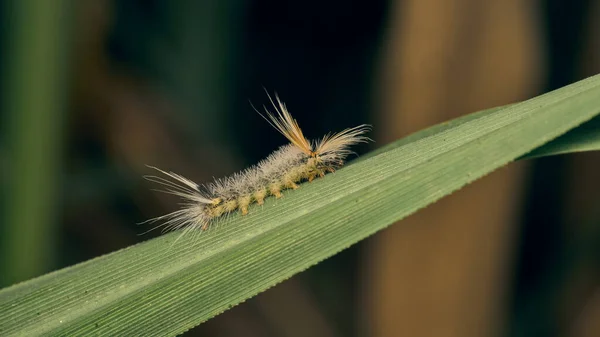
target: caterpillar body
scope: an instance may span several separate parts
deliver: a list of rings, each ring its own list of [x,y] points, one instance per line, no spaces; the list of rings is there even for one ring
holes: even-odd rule
[[[310,141],[305,138],[297,122],[289,113],[284,103],[275,94],[275,101],[269,97],[276,113],[272,113],[266,109],[266,116],[260,114],[273,127],[291,142],[284,145],[257,164],[228,177],[217,179],[210,183],[200,185],[178,174],[152,167],[164,176],[144,176],[150,181],[163,185],[165,188],[164,192],[178,196],[183,199],[182,209],[150,220],[150,222],[163,221],[159,227],[165,226],[165,230],[182,229],[186,231],[198,229],[207,230],[214,219],[238,211],[243,215],[248,214],[248,208],[252,203],[263,204],[265,199],[270,196],[281,199],[283,190],[298,188],[301,182],[313,180],[337,169],[342,166],[347,156],[353,152],[349,148],[353,145],[370,140],[364,134],[370,130],[370,126],[365,124],[346,129],[338,133],[328,134],[318,140]]]

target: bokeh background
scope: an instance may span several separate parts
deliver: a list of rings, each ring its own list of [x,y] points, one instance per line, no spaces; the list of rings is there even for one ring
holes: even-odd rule
[[[259,160],[285,142],[251,108],[268,103],[263,89],[278,92],[310,137],[364,123],[372,123],[374,143],[358,149],[360,154],[430,125],[477,110],[523,100],[600,72],[600,0],[374,0],[370,1],[214,0],[0,0],[0,231],[0,285],[5,286],[158,236],[137,223],[175,209],[177,200],[149,191],[153,186],[140,177],[149,172],[147,164],[172,170],[200,182],[237,171]],[[190,336],[600,336],[600,154],[585,153],[532,160],[509,165],[428,208],[186,333]]]

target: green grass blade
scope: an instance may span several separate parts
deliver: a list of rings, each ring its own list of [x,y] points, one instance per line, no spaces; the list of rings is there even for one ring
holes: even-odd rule
[[[596,76],[522,103],[477,113],[426,130],[389,145],[324,178],[285,194],[284,199],[267,201],[265,205],[251,208],[251,214],[245,217],[235,216],[215,230],[195,237],[184,237],[174,242],[180,233],[173,233],[0,291],[0,334],[47,335],[171,335],[180,333],[330,256],[426,206],[593,118],[600,112],[600,77]]]
[[[521,158],[522,159],[534,158],[553,155],[590,151],[596,151],[600,150],[600,117],[596,117],[591,120],[576,128],[536,149]]]

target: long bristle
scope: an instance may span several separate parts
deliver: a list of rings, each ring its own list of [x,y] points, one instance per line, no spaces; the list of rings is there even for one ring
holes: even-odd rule
[[[188,179],[178,174],[172,172],[168,172],[152,166],[148,166],[164,175],[166,177],[154,176],[146,176],[143,178],[167,187],[163,190],[158,191],[178,196],[184,200],[182,208],[174,212],[148,220],[147,222],[151,223],[162,222],[153,229],[162,227],[164,231],[170,231],[180,229],[189,230],[195,228],[199,229],[205,227],[211,219],[207,217],[203,210],[204,205],[211,204],[213,201],[207,197],[200,189],[199,185]]]
[[[208,204],[213,202],[201,192],[198,185],[192,181],[178,174],[172,172],[168,172],[152,166],[147,166],[155,170],[156,170],[172,180],[167,179],[163,177],[148,175],[143,177],[147,180],[164,186],[167,188],[159,191],[178,196],[187,201]]]
[[[363,124],[355,127],[346,129],[336,134],[329,134],[323,137],[316,145],[315,153],[319,156],[329,156],[334,158],[339,157],[344,157],[353,152],[349,151],[349,147],[358,143],[370,141],[368,137],[362,136],[371,129],[370,125]]]
[[[272,114],[269,110],[265,108],[267,117],[261,115],[265,120],[293,144],[308,155],[312,155],[312,147],[309,141],[305,137],[296,120],[291,116],[284,103],[283,104],[277,94],[275,94],[276,104],[273,100],[270,95],[267,94],[277,114]]]

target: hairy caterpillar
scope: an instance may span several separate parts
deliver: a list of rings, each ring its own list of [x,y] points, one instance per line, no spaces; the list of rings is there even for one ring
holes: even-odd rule
[[[243,215],[248,214],[248,208],[253,202],[261,205],[268,196],[282,197],[281,192],[286,189],[297,189],[300,182],[313,180],[317,177],[322,177],[328,172],[333,172],[344,164],[345,158],[353,152],[348,149],[353,145],[370,140],[362,135],[370,130],[370,126],[365,124],[333,134],[327,134],[321,140],[310,141],[305,138],[296,120],[292,118],[284,103],[275,95],[276,102],[269,98],[277,114],[272,113],[265,108],[267,116],[261,115],[268,123],[289,140],[290,144],[284,145],[259,163],[231,176],[215,180],[211,183],[200,185],[178,174],[151,167],[165,176],[144,176],[147,180],[166,186],[164,192],[181,197],[184,201],[182,208],[173,212],[150,220],[150,222],[165,221],[159,227],[165,226],[166,230],[184,229],[184,231],[196,229],[207,230],[214,219],[238,211]]]

